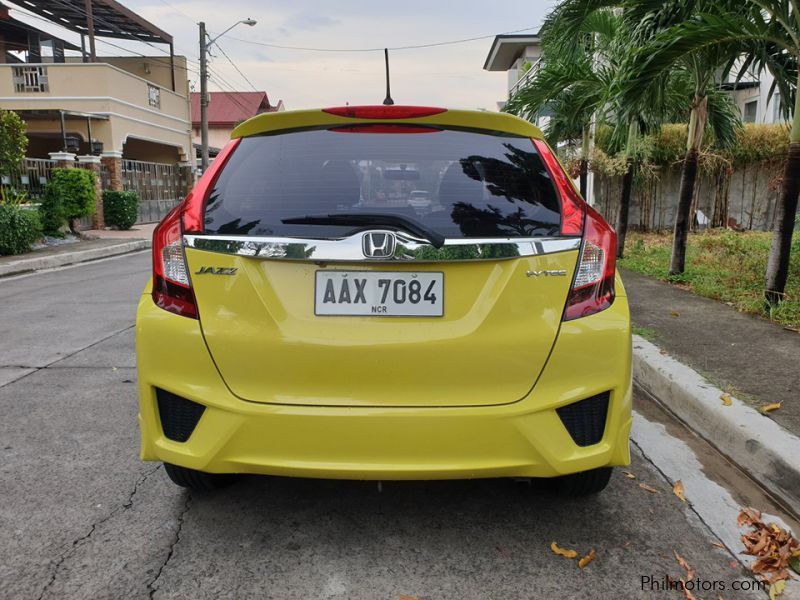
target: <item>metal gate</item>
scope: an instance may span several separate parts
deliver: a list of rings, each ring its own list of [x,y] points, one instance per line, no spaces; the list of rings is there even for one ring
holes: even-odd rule
[[[3,189],[13,188],[21,192],[25,192],[29,201],[36,202],[40,201],[44,193],[45,187],[51,176],[52,169],[58,167],[58,162],[47,159],[25,158],[19,168],[8,174],[3,176],[0,185]]]
[[[137,223],[146,223],[159,221],[175,206],[183,199],[188,192],[189,184],[179,165],[146,162],[126,159],[122,161],[123,190],[135,192],[139,198],[139,211]]]

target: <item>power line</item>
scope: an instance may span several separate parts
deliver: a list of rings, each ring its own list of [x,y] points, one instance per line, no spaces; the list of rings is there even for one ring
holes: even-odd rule
[[[345,53],[370,52],[384,51],[384,47],[376,48],[324,48],[293,46],[273,44],[240,38],[227,35],[228,39],[250,44],[279,49],[321,52],[341,52]],[[494,34],[485,35],[446,41],[421,44],[390,47],[387,49],[393,51],[427,48],[457,44],[486,39],[493,38],[499,35],[507,35],[532,30],[538,28],[533,26],[520,29]]]
[[[258,91],[256,87],[253,84],[239,68],[219,44],[220,43],[216,42],[216,46],[231,65],[244,80],[254,91]]]
[[[170,8],[171,8],[191,21],[196,24],[195,19],[182,10],[173,5],[165,0],[160,0],[161,3]]]

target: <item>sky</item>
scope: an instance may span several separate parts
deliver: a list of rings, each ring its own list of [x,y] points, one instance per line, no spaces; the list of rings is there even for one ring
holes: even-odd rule
[[[174,37],[176,53],[188,56],[191,70],[198,69],[198,31],[196,23],[202,19],[213,37],[240,19],[253,18],[259,22],[253,28],[241,24],[217,41],[253,87],[244,79],[218,50],[211,60],[212,79],[209,90],[267,91],[272,104],[282,98],[288,110],[349,104],[379,104],[385,96],[383,52],[323,52],[281,49],[257,45],[252,42],[280,45],[335,49],[380,48],[434,43],[490,35],[485,39],[431,48],[390,51],[392,96],[397,104],[413,104],[496,110],[496,103],[506,97],[506,73],[482,70],[494,34],[516,31],[535,33],[553,2],[536,0],[493,2],[472,0],[444,1],[407,0],[403,2],[352,0],[323,1],[293,0],[118,0]],[[139,54],[165,56],[160,52],[145,44],[108,40]],[[76,37],[34,19],[28,22],[75,42]],[[98,55],[127,54],[100,42],[97,46]],[[190,82],[199,90],[198,73],[189,72]],[[18,9],[14,16],[28,21]]]

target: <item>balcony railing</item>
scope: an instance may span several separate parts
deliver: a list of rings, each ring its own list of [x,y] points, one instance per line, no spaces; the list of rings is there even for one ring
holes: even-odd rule
[[[511,98],[531,80],[539,69],[541,60],[539,59],[531,65],[530,69],[527,70],[509,90],[509,98]]]

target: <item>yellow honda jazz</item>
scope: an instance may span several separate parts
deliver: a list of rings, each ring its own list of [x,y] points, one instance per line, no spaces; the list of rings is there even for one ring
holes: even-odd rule
[[[591,494],[605,488],[613,466],[628,464],[631,417],[631,342],[628,304],[615,268],[616,238],[608,223],[580,197],[536,126],[508,114],[423,107],[380,105],[263,114],[244,122],[187,198],[158,225],[153,238],[153,274],[137,308],[137,341],[142,459],[162,462],[175,484],[197,489],[211,489],[242,473],[305,477],[389,480],[508,477],[553,477],[557,488],[568,494]]]

